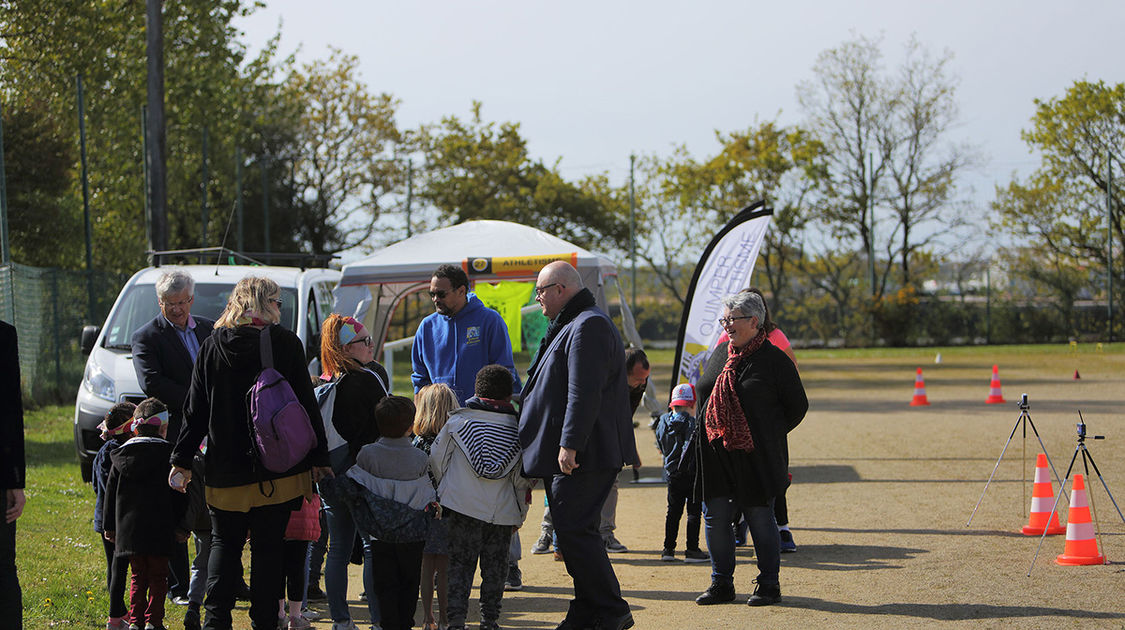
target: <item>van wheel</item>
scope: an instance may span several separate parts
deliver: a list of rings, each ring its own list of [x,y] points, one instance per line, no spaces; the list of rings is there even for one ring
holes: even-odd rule
[[[90,483],[92,480],[92,462],[81,461],[80,466],[82,481],[85,483]]]

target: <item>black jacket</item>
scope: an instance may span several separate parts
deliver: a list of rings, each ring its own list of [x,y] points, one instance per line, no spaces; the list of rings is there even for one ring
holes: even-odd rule
[[[168,439],[174,442],[178,438],[182,423],[183,408],[192,376],[193,364],[191,357],[172,324],[161,314],[134,333],[131,339],[133,366],[144,395],[161,400],[169,409]],[[214,321],[206,318],[192,316],[196,324],[193,331],[200,345],[212,334]]]
[[[25,485],[25,459],[21,383],[16,329],[8,323],[0,321],[0,489],[22,489]]]
[[[180,524],[187,502],[187,496],[168,486],[168,459],[173,447],[167,440],[154,437],[134,437],[110,454],[112,465],[106,487],[106,495],[103,507],[104,530],[116,532],[116,556],[139,555],[171,556],[176,529]]]
[[[205,457],[206,483],[208,487],[231,487],[285,477],[307,471],[313,466],[328,466],[328,459],[324,429],[305,362],[302,344],[295,334],[275,324],[270,329],[274,368],[286,378],[311,421],[318,443],[305,459],[286,472],[276,473],[254,466],[251,454],[253,448],[246,403],[246,395],[261,369],[260,346],[260,329],[250,326],[219,328],[203,343],[195,367],[185,406],[185,427],[179,437],[171,460],[173,465],[190,469],[193,456],[205,436],[209,439]]]
[[[362,369],[356,369],[344,373],[336,385],[336,397],[333,409],[332,423],[339,435],[348,442],[347,459],[337,473],[341,473],[355,463],[356,456],[362,447],[379,439],[380,433],[376,424],[374,412],[375,406],[386,396],[386,392],[376,376]],[[387,382],[383,367],[376,364],[368,368],[378,369],[383,379],[383,384]]]
[[[750,453],[728,451],[718,443],[709,443],[706,436],[705,421],[707,407],[716,379],[726,362],[729,342],[722,343],[712,352],[697,386],[697,394],[700,401],[698,452],[698,466],[702,476],[703,498],[732,497],[742,505],[764,505],[769,499],[778,495],[789,485],[787,434],[800,423],[808,409],[808,401],[796,367],[787,355],[766,340],[761,347],[736,368],[737,376],[735,390],[748,424],[756,448]]]

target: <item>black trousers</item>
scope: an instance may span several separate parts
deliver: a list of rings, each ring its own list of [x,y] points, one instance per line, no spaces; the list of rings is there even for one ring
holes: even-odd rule
[[[212,544],[208,567],[207,592],[204,605],[206,612],[204,627],[208,630],[230,630],[232,623],[231,612],[235,605],[237,587],[242,581],[241,554],[249,532],[251,549],[250,616],[254,630],[275,630],[278,622],[278,603],[284,587],[284,535],[290,513],[298,507],[302,497],[284,503],[253,508],[246,512],[232,512],[210,508],[212,523]]]
[[[665,537],[663,545],[665,550],[674,550],[680,521],[686,505],[687,515],[685,549],[698,550],[701,519],[702,504],[699,495],[693,497],[694,479],[687,479],[669,478],[667,485],[667,510],[665,528]]]
[[[115,558],[115,543],[107,541],[102,535],[102,542],[107,564],[107,587],[110,605],[109,616],[115,618],[124,617],[128,611],[125,601],[125,591],[129,581],[129,564],[128,557]]]
[[[408,630],[413,627],[413,617],[418,601],[420,588],[421,564],[425,541],[406,543],[391,543],[375,540],[371,542],[374,571],[374,585],[378,599],[381,618],[381,629],[386,630]]]
[[[19,584],[16,563],[16,522],[7,523],[3,516],[8,508],[8,495],[7,490],[0,488],[0,504],[3,508],[0,512],[0,626],[14,630],[22,630],[22,593]]]
[[[604,541],[599,533],[600,512],[619,471],[612,470],[581,472],[580,468],[570,475],[559,474],[545,480],[545,486],[560,550],[568,573],[573,578],[574,596],[569,605],[567,619],[578,627],[587,627],[600,619],[620,617],[629,612],[629,605],[621,596],[620,586],[607,555]]]
[[[284,540],[284,557],[283,561],[286,586],[285,590],[286,596],[289,601],[303,602],[306,592],[308,574],[306,570],[306,561],[308,556],[309,542],[300,540]]]
[[[182,543],[175,541],[172,553],[169,557],[168,590],[168,595],[187,598],[190,579],[190,563],[188,545],[186,541]]]

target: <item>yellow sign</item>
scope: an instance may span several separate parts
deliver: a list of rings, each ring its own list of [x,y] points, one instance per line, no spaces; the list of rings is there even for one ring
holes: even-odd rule
[[[522,276],[535,275],[543,266],[556,261],[564,261],[577,268],[577,254],[573,252],[564,254],[528,256],[522,257],[478,257],[466,258],[462,263],[462,267],[468,275],[489,275],[501,277],[510,276]]]

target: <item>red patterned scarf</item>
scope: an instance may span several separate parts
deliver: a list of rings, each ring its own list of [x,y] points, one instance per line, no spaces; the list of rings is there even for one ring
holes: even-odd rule
[[[735,390],[735,370],[750,355],[760,348],[766,337],[765,331],[760,329],[758,333],[747,345],[740,349],[728,344],[728,359],[716,380],[708,403],[704,420],[708,442],[721,439],[723,447],[729,451],[740,450],[748,453],[753,451],[755,447],[741,403]]]

